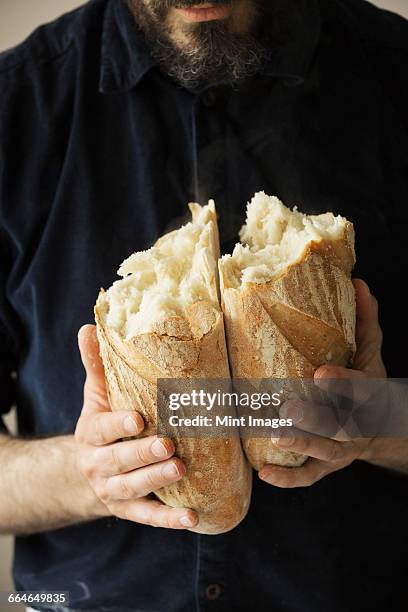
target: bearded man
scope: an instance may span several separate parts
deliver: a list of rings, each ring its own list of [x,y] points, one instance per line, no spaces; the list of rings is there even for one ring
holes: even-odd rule
[[[193,0],[91,0],[82,7],[35,31],[25,42],[0,56],[0,229],[0,343],[1,413],[17,407],[18,435],[12,436],[3,424],[0,439],[0,530],[15,535],[14,577],[17,590],[69,592],[69,603],[60,598],[57,609],[120,612],[266,612],[353,612],[406,609],[408,591],[404,563],[408,542],[406,513],[408,461],[407,440],[374,441],[363,446],[319,437],[292,441],[292,449],[309,456],[301,468],[264,467],[254,477],[252,504],[246,519],[234,530],[214,537],[189,532],[198,520],[192,508],[168,508],[153,497],[154,491],[183,477],[185,468],[170,439],[135,438],[143,429],[143,419],[132,409],[111,413],[93,325],[83,326],[78,337],[87,382],[77,348],[77,329],[92,320],[92,307],[100,287],[111,285],[113,272],[130,253],[148,248],[163,232],[178,225],[188,202],[214,198],[218,205],[223,253],[232,251],[248,199],[261,189],[308,213],[334,212],[352,220],[357,231],[357,274],[367,282],[355,281],[357,304],[357,354],[353,371],[323,367],[320,377],[386,376],[406,376],[406,306],[400,288],[408,274],[405,246],[408,223],[408,22],[361,0],[216,0],[200,4]],[[50,601],[32,602],[34,610],[51,610]],[[295,415],[298,428],[308,415]]]

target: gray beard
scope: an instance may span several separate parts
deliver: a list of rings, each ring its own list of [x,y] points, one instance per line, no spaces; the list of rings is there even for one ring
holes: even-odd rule
[[[251,33],[239,34],[231,31],[227,20],[203,22],[194,25],[193,44],[185,49],[177,47],[171,40],[169,31],[164,25],[164,15],[157,14],[156,20],[146,8],[142,0],[127,0],[128,5],[139,27],[143,31],[153,57],[157,62],[161,70],[182,86],[188,89],[192,89],[204,84],[222,81],[230,84],[234,84],[257,73],[270,58],[271,52],[256,26]],[[184,0],[184,4],[188,6],[189,0]],[[194,4],[197,0],[189,3]]]

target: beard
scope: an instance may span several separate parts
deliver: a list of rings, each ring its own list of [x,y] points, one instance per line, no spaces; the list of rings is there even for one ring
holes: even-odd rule
[[[128,5],[139,27],[143,31],[153,57],[164,72],[185,88],[192,89],[201,85],[220,81],[233,84],[257,73],[270,58],[271,52],[267,43],[268,39],[259,26],[264,0],[229,0],[230,3],[240,1],[247,14],[241,15],[240,28],[232,15],[224,19],[195,23],[184,23],[173,29],[167,18],[170,8],[188,8],[197,4],[197,0],[127,0]],[[214,5],[226,4],[228,0],[212,0]],[[242,17],[246,22],[246,27],[242,27]]]

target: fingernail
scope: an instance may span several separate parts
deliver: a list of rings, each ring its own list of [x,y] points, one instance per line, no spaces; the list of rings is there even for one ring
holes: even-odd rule
[[[190,527],[194,526],[196,521],[189,516],[190,515],[185,515],[180,518],[180,524],[186,527]]]
[[[290,434],[289,433],[285,435],[285,436],[274,439],[275,443],[279,446],[291,446],[294,442],[294,437]]]
[[[263,481],[269,481],[271,477],[271,471],[268,469],[267,469],[260,471],[258,474],[259,478]]]
[[[173,479],[176,478],[180,478],[181,476],[178,467],[176,463],[170,463],[163,467],[162,473],[165,478]]]
[[[129,432],[134,433],[138,431],[138,427],[136,422],[134,418],[130,416],[127,416],[123,421],[123,427],[126,432]]]
[[[360,279],[359,279],[362,286],[367,297],[368,296],[372,293],[371,292],[370,289],[368,285],[364,280]]]
[[[317,371],[317,377],[315,374],[314,383],[315,385],[323,390],[329,390],[331,383],[331,379],[327,378],[324,378],[320,377],[319,373]]]
[[[269,481],[273,479],[274,474],[276,475],[277,473],[286,471],[288,469],[284,466],[280,466],[274,465],[267,468],[263,468],[258,474],[259,478],[264,481]]]
[[[161,440],[157,439],[158,440],[155,440],[151,446],[151,449],[154,456],[161,458],[166,457],[170,454],[168,449],[166,447]]]
[[[286,419],[291,419],[295,425],[296,424],[303,420],[303,410],[302,406],[294,401],[284,403],[279,412],[279,416]]]

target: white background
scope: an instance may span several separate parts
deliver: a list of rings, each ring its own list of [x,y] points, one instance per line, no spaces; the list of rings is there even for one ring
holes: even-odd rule
[[[32,31],[38,24],[50,21],[64,12],[71,10],[84,3],[83,0],[0,0],[0,51],[12,46],[16,44]],[[408,18],[408,0],[375,0],[373,3],[392,11],[398,12],[404,15]]]
[[[71,10],[85,2],[81,0],[0,0],[0,51],[9,48],[22,40],[38,25],[51,20],[63,13]],[[0,591],[12,589],[9,571],[11,556],[11,538],[0,536]],[[377,0],[373,3],[390,10],[400,13],[408,18],[408,0]],[[18,612],[15,606],[9,609]]]

